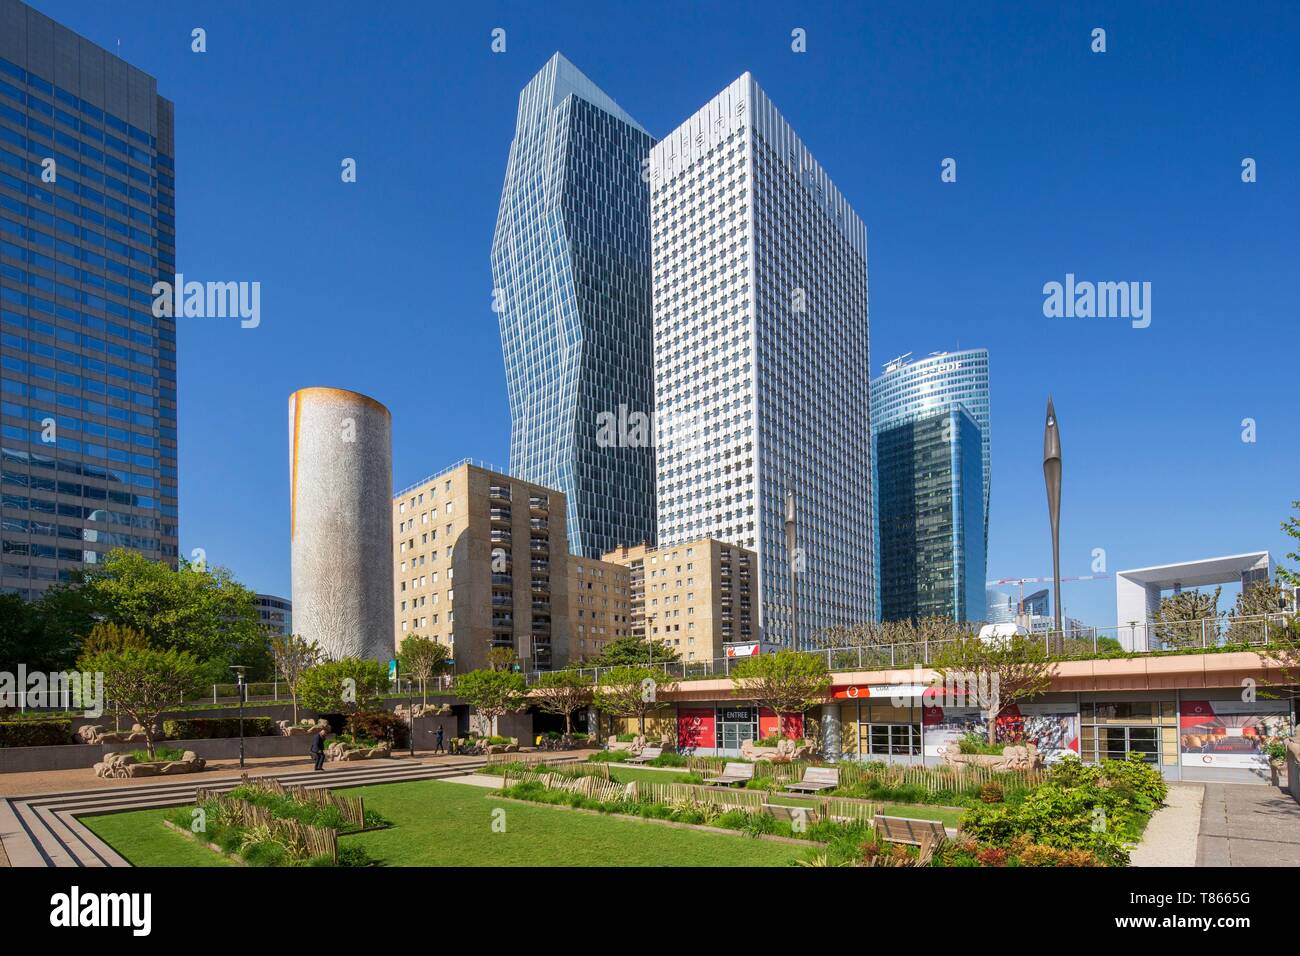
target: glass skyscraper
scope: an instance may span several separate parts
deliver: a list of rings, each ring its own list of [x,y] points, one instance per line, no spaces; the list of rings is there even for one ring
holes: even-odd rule
[[[657,457],[658,525],[661,546],[712,537],[753,550],[758,556],[761,630],[766,643],[792,644],[791,567],[797,580],[798,644],[805,646],[827,626],[865,623],[875,615],[870,448],[867,237],[865,225],[750,74],[745,73],[653,148],[651,166],[656,402],[660,417],[672,424],[671,440],[660,444]],[[796,552],[787,551],[783,503],[789,491],[797,501]]]
[[[510,470],[516,477],[564,492],[571,552],[596,559],[616,547],[655,540],[653,427],[638,427],[653,420],[649,197],[644,165],[654,138],[558,52],[521,92],[491,257],[511,417]]]
[[[881,612],[883,620],[912,620],[935,615],[957,621],[982,621],[985,613],[985,564],[983,540],[982,452],[981,431],[972,416],[957,403],[937,412],[877,428],[875,442],[878,478]]]
[[[960,403],[977,423],[981,433],[983,505],[984,509],[983,530],[984,548],[987,556],[991,455],[989,377],[989,358],[987,349],[969,349],[955,352],[935,352],[923,359],[912,361],[909,353],[887,363],[882,374],[871,384],[871,412],[873,429],[877,432],[894,424],[918,417],[928,417],[953,402]]]
[[[16,0],[0,0],[0,435],[2,439],[0,588],[32,597],[119,546],[174,564],[178,556],[177,519],[176,345],[174,320],[152,316],[154,283],[173,280],[176,269],[173,103],[157,95],[155,79]]]

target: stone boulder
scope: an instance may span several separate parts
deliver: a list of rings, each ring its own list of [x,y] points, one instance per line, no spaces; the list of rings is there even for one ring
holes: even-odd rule
[[[962,754],[959,749],[959,744],[954,741],[945,747],[943,755],[945,762],[951,766],[975,766],[997,771],[1021,771],[1041,769],[1044,765],[1043,757],[1034,744],[1030,743],[1023,745],[1007,745],[1002,754]]]
[[[199,772],[205,768],[207,762],[191,751],[185,751],[181,759],[176,761],[164,761],[132,762],[128,753],[120,753],[114,752],[105,754],[102,761],[93,765],[96,777],[122,779]]]
[[[328,731],[328,723],[322,719],[314,722],[305,721],[295,724],[286,720],[276,721],[277,731],[281,736],[306,736],[311,734],[321,727],[325,727]]]
[[[341,742],[335,742],[328,746],[326,752],[327,758],[333,762],[349,762],[361,760],[391,757],[392,753],[391,745],[386,742],[381,742],[372,748],[348,748]]]
[[[452,713],[451,706],[444,704],[415,704],[414,708],[415,718],[447,716]],[[410,720],[409,712],[411,708],[404,704],[398,704],[394,709],[395,715],[406,721]]]
[[[777,741],[775,746],[764,746],[756,744],[752,741],[743,741],[741,749],[741,757],[753,761],[768,761],[782,763],[797,760],[812,759],[815,755],[815,746],[809,741],[784,738]]]
[[[142,726],[134,723],[130,732],[116,731],[106,731],[102,725],[82,725],[76,732],[77,739],[81,742],[93,745],[124,743],[146,743],[146,735]],[[161,733],[155,729],[155,740],[160,739]]]

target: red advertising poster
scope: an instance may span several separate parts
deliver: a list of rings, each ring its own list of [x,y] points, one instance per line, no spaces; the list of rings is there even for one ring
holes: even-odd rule
[[[782,735],[787,738],[798,739],[803,736],[803,714],[785,714],[782,718]],[[777,734],[777,721],[773,711],[762,707],[759,718],[759,736],[763,739]]]
[[[1181,761],[1184,766],[1208,766],[1263,769],[1268,765],[1261,748],[1266,738],[1290,735],[1291,725],[1286,703],[1281,701],[1183,700],[1180,709],[1180,741]]]
[[[715,712],[713,707],[681,707],[678,713],[678,748],[683,751],[699,748],[712,748],[716,747],[715,722]]]

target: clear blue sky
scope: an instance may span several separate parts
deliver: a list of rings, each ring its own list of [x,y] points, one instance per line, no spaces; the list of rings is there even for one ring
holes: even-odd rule
[[[508,415],[498,334],[490,302],[489,249],[520,87],[559,49],[656,136],[666,134],[744,70],[752,71],[868,225],[873,368],[898,353],[984,345],[991,350],[993,461],[989,577],[1051,574],[1040,445],[1046,395],[1054,393],[1064,444],[1063,574],[1089,574],[1092,548],[1105,548],[1109,570],[1262,549],[1286,553],[1280,527],[1297,487],[1296,367],[1300,136],[1294,95],[1300,88],[1300,8],[1286,3],[878,3],[805,6],[761,3],[542,4],[314,3],[33,0],[40,10],[158,77],[160,93],[176,101],[179,265],[189,278],[262,282],[262,326],[242,331],[234,320],[179,320],[181,552],[200,547],[256,590],[289,594],[287,395],[303,385],[338,385],[374,395],[394,412],[394,486],[401,487],[465,455],[508,463]],[[1045,319],[1042,286],[1070,272],[1082,279],[1152,282],[1152,326],[1141,331],[1118,319]],[[1114,585],[1108,582],[1067,585],[1066,611],[1092,624],[1114,624]],[[358,159],[359,183],[340,183],[340,160]],[[207,29],[208,53],[189,52],[192,27]],[[940,183],[942,158],[958,159],[958,182]],[[1259,182],[1241,183],[1242,157],[1257,159]],[[1092,28],[1107,29],[1107,53],[1089,52]],[[507,53],[489,52],[492,28],[507,30]],[[790,52],[793,28],[807,29],[808,53]],[[1245,417],[1257,421],[1257,442],[1240,440]]]

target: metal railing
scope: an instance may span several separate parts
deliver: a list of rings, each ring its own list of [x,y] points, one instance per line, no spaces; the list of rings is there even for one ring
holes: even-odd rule
[[[1024,640],[1041,644],[1050,660],[1068,660],[1176,652],[1212,651],[1232,647],[1258,647],[1273,643],[1280,632],[1294,619],[1294,612],[1236,618],[1224,617],[1175,624],[1137,623],[1111,628],[1082,628],[1025,635]],[[955,641],[950,640],[805,649],[802,653],[824,657],[831,671],[871,670],[933,665]],[[748,658],[723,657],[699,661],[647,662],[636,666],[655,668],[669,678],[685,680],[729,677],[737,665]],[[565,669],[598,680],[614,667],[574,667]],[[532,684],[543,672],[533,670],[525,675]]]

